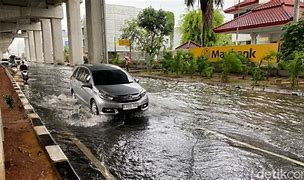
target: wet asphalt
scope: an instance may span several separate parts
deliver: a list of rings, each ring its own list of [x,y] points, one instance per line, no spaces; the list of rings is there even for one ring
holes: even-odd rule
[[[275,172],[279,175],[287,172],[298,173],[304,178],[304,167],[297,163],[304,162],[304,98],[270,93],[245,92],[241,90],[210,86],[202,83],[189,83],[140,78],[140,84],[147,90],[150,101],[150,109],[143,114],[136,114],[125,119],[91,115],[88,107],[70,97],[69,88],[69,79],[73,68],[65,66],[43,65],[32,64],[29,73],[30,79],[28,85],[24,87],[24,92],[56,140],[67,155],[76,171],[82,179],[103,179],[102,175],[90,161],[71,140],[71,136],[78,138],[94,155],[100,162],[104,163],[111,173],[119,179],[239,179],[276,179]],[[271,172],[272,176],[267,176],[267,172]],[[286,176],[280,176],[282,180]]]

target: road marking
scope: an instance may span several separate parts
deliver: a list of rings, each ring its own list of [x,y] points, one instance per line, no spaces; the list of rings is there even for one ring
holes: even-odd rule
[[[70,137],[70,138],[72,141],[84,154],[95,166],[102,174],[107,180],[114,180],[116,179],[109,171],[102,162],[99,161],[93,154],[90,149],[85,146],[80,140],[75,137]]]
[[[266,154],[274,156],[282,159],[296,164],[304,167],[304,162],[299,161],[283,155],[273,152],[263,149],[260,148],[250,144],[234,139],[225,135],[221,133],[204,128],[200,128],[198,129],[203,130],[216,136],[223,139],[226,139],[237,144],[239,144],[250,149],[256,150]]]
[[[102,162],[97,158],[94,155],[89,148],[85,145],[76,137],[75,136],[69,129],[65,128],[64,129],[65,133],[68,137],[79,149],[94,165],[101,174],[108,180],[116,180],[116,179]]]

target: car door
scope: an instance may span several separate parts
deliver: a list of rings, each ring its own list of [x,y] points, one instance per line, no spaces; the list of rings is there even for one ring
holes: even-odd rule
[[[72,91],[73,89],[74,94],[77,96],[76,90],[77,86],[77,80],[78,82],[77,78],[79,71],[80,68],[78,67],[77,66],[74,70],[72,75],[70,79],[70,87]]]
[[[82,100],[87,104],[90,105],[90,100],[93,95],[91,94],[93,93],[92,88],[88,87],[84,87],[83,85],[87,85],[91,84],[92,85],[91,81],[91,77],[90,73],[88,69],[84,68],[83,74],[80,76],[80,80],[81,86],[80,84],[80,88],[79,92],[80,91],[79,95],[80,95]]]

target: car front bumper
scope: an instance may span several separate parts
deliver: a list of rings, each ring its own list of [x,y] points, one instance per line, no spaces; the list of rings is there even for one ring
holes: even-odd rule
[[[106,101],[100,98],[96,99],[96,101],[99,111],[100,114],[107,115],[114,115],[126,113],[131,113],[144,111],[148,109],[149,107],[149,99],[147,95],[146,95],[137,101],[131,102],[122,103],[113,101]],[[133,108],[129,109],[125,109],[124,106],[127,106],[132,104],[133,106]]]

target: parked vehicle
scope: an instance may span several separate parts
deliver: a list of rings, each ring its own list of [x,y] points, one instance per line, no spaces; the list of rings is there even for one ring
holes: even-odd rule
[[[0,62],[1,65],[8,67],[9,65],[9,59],[1,59]]]
[[[86,64],[77,66],[74,70],[70,80],[71,95],[78,98],[91,108],[92,113],[96,115],[101,114],[106,114],[113,115],[125,113],[130,113],[144,111],[148,109],[149,103],[148,97],[146,93],[146,90],[139,85],[137,80],[132,77],[125,71],[119,67],[114,65],[105,64],[95,65]]]
[[[11,55],[9,58],[9,67],[13,68],[11,67],[17,67],[17,64],[15,60],[16,56],[15,55]]]

